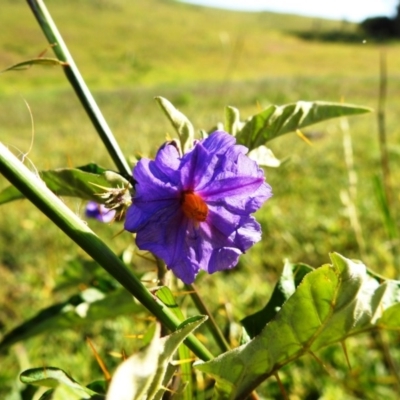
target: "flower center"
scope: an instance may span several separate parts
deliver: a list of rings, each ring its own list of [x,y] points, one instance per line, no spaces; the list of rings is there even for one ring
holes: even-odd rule
[[[208,209],[207,205],[201,197],[191,191],[183,192],[182,198],[182,202],[181,204],[182,210],[186,217],[190,218],[196,222],[203,222],[206,220],[208,213]]]

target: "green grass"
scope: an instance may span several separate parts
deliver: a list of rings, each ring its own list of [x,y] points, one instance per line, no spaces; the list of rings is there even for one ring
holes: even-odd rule
[[[242,13],[209,9],[161,0],[124,1],[120,0],[84,1],[73,0],[66,2],[48,1],[48,7],[86,81],[91,89],[125,154],[151,156],[172,129],[153,99],[157,95],[168,98],[190,118],[197,128],[208,129],[223,119],[223,106],[238,106],[244,119],[270,103],[279,104],[303,100],[339,100],[373,107],[377,104],[379,44],[305,41],[292,33],[298,31],[343,29],[340,22],[268,13]],[[270,144],[276,156],[286,161],[280,169],[267,169],[267,178],[273,188],[274,196],[257,215],[263,227],[263,239],[243,258],[238,268],[228,274],[201,277],[198,286],[222,325],[227,328],[226,315],[230,310],[235,321],[258,308],[267,301],[273,283],[285,258],[318,266],[328,261],[328,253],[335,250],[350,258],[362,257],[340,194],[349,187],[340,120],[333,120],[311,128],[307,132],[315,137],[312,147],[293,134],[278,139]],[[81,165],[93,161],[110,168],[114,167],[60,69],[34,67],[25,71],[0,74],[0,140],[17,152],[26,153],[32,168],[42,169]],[[67,261],[81,253],[29,203],[21,201],[0,207],[0,275],[3,280],[0,295],[0,335],[6,332],[42,308],[65,298],[67,293],[53,293],[58,276],[68,267]],[[125,349],[129,352],[141,345],[123,338],[125,334],[141,332],[146,326],[136,321],[119,318],[115,321],[66,332],[55,332],[30,340],[0,356],[0,394],[4,397],[17,376],[20,367],[50,365],[63,367],[84,383],[101,376],[85,343],[85,336],[94,337],[99,350],[111,369],[118,361],[107,355],[107,351]],[[366,246],[365,261],[373,270],[391,277],[398,276],[388,241],[374,193],[372,177],[381,172],[375,114],[348,119],[353,144],[355,169],[358,179],[356,204]],[[0,16],[0,69],[37,56],[49,46],[25,2],[3,1]],[[399,43],[386,45],[389,69],[387,119],[393,184],[399,183],[399,151],[400,61]],[[393,382],[380,383],[385,372],[373,370],[373,363],[381,365],[378,355],[370,356],[364,371],[357,370],[363,363],[370,342],[367,338],[349,343],[355,367],[345,390],[356,398],[358,385],[364,384],[369,393],[386,393],[392,387]],[[307,372],[303,380],[296,374],[312,362],[304,359],[294,371],[285,370],[283,380],[300,399],[330,382],[329,390],[339,396],[327,377],[315,384],[312,372]],[[121,225],[103,226],[90,221],[91,226],[119,253],[131,240],[127,233],[114,237],[121,230]],[[335,361],[339,350],[334,355],[325,351],[328,360],[345,372],[344,361]],[[73,210],[81,214],[83,206],[79,200],[67,200]],[[34,121],[33,147],[30,116],[23,99],[29,103]],[[267,389],[278,393],[276,383],[270,383]],[[314,365],[310,370],[317,374],[321,371]],[[4,187],[8,184],[2,178],[0,185]],[[355,27],[350,25],[344,28],[353,31]]]

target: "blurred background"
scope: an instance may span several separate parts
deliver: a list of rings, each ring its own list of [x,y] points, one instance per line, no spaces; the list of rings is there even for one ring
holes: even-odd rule
[[[380,16],[393,17],[395,14],[395,8],[397,4],[397,0],[367,0],[363,1],[353,0],[327,0],[322,3],[317,0],[311,0],[301,3],[295,0],[285,0],[284,2],[277,0],[237,0],[233,1],[227,0],[178,0],[182,2],[217,8],[232,10],[249,11],[266,11],[300,15],[311,17],[315,17],[331,19],[352,21],[358,23],[368,18]]]
[[[71,0],[67,2],[51,0],[45,2],[79,68],[124,152],[132,163],[137,156],[154,156],[156,149],[174,132],[154,100],[155,95],[167,98],[189,118],[197,129],[209,130],[224,119],[224,106],[229,105],[239,108],[243,120],[270,104],[283,104],[304,100],[343,101],[371,107],[376,111],[367,115],[329,121],[304,130],[304,138],[293,133],[277,139],[269,145],[282,163],[281,168],[265,170],[275,195],[256,215],[263,227],[263,240],[241,259],[239,266],[230,273],[199,277],[197,286],[228,334],[238,341],[238,321],[248,313],[256,311],[266,303],[285,259],[317,267],[329,261],[328,252],[336,251],[349,258],[360,259],[375,272],[397,280],[400,275],[398,248],[400,125],[400,35],[398,1],[346,1],[302,2],[300,10],[296,2],[257,1],[238,2],[151,0]],[[21,157],[32,170],[79,166],[92,162],[113,170],[113,165],[60,68],[35,66],[26,70],[0,73],[0,140]],[[64,290],[56,290],[73,263],[86,257],[32,205],[24,200],[0,206],[0,337],[44,307],[64,299],[82,288],[79,284]],[[112,369],[119,361],[108,354],[116,349],[132,351],[141,345],[139,341],[126,343],[125,335],[140,332],[146,325],[131,318],[120,317],[72,330],[60,329],[25,341],[0,354],[0,395],[14,400],[17,373],[28,366],[55,365],[74,372],[75,377],[87,382],[102,374],[84,341],[87,336],[92,337]],[[335,371],[316,382],[314,374],[320,374],[321,366],[306,357],[281,378],[295,399],[334,398],[395,398],[399,388],[398,380],[373,342],[366,338],[348,342],[352,368],[350,372],[340,349],[327,349],[322,358]],[[54,57],[26,2],[0,0],[0,70],[19,62],[41,56]],[[87,223],[118,253],[123,252],[132,239],[127,233],[119,234],[122,224],[102,225],[94,220]],[[84,203],[74,199],[64,199],[77,214],[83,215]],[[280,398],[276,382],[267,382],[265,390],[273,398]],[[389,337],[393,349],[398,343],[398,336]],[[9,184],[1,177],[0,189]],[[399,360],[399,351],[393,350],[393,358]]]

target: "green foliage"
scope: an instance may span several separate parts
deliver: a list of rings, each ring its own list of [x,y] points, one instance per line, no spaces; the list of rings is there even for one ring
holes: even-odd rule
[[[271,105],[261,112],[251,117],[236,134],[238,143],[243,144],[251,150],[256,148],[277,137],[325,120],[337,117],[355,115],[370,112],[371,110],[365,107],[347,104],[323,102],[322,101],[310,102],[300,101],[293,104],[289,104],[281,106]]]
[[[198,316],[185,320],[175,332],[165,337],[160,338],[161,327],[157,324],[152,340],[148,346],[124,361],[116,370],[111,381],[105,398],[102,393],[97,393],[87,387],[83,387],[61,369],[50,367],[30,369],[21,373],[20,378],[24,384],[49,387],[55,389],[44,394],[41,399],[45,400],[50,399],[55,400],[74,399],[78,400],[85,399],[99,400],[104,398],[108,400],[137,400],[145,398],[149,400],[160,400],[171,378],[177,367],[171,364],[172,358],[177,349],[189,334],[205,321],[206,317]],[[90,387],[102,390],[103,386],[93,382]]]
[[[236,136],[239,131],[243,128],[244,123],[240,121],[240,113],[238,109],[234,107],[230,106],[226,106],[228,107],[225,107],[225,113],[224,130],[234,136]]]
[[[45,183],[47,187],[59,196],[68,196],[81,198],[85,200],[92,200],[102,204],[102,194],[108,189],[117,188],[121,189],[130,187],[129,182],[118,173],[100,168],[93,164],[77,168],[60,168],[55,170],[43,171],[39,171],[39,177]],[[24,198],[23,194],[13,185],[0,192],[0,204]]]
[[[179,138],[180,148],[183,155],[185,153],[193,147],[193,143],[195,134],[193,126],[189,120],[166,99],[161,97],[155,97],[157,102],[170,121],[178,135]]]
[[[46,394],[41,398],[44,400],[50,399],[55,400],[60,400],[69,399],[73,400],[90,399],[94,399],[95,392],[78,384],[75,380],[62,370],[54,367],[48,367],[44,368],[38,368],[30,369],[21,373],[20,378],[23,383],[31,385],[42,386],[53,388],[57,388],[54,392]]]
[[[326,346],[338,342],[343,342],[346,338],[378,328],[384,329],[389,317],[398,320],[399,307],[396,299],[399,288],[387,281],[381,284],[367,274],[365,266],[359,262],[354,262],[336,254],[331,255],[332,264],[323,266],[307,274],[298,288],[267,326],[251,341],[206,363],[195,363],[196,368],[213,376],[216,380],[216,398],[227,399],[243,399],[264,380],[275,373],[286,364],[308,353],[312,354]],[[295,285],[294,278],[292,278],[292,290]]]
[[[272,320],[281,308],[286,300],[292,295],[305,276],[307,274],[313,270],[311,267],[303,264],[293,264],[288,261],[286,261],[280,277],[268,302],[264,308],[254,314],[248,316],[241,321],[245,329],[245,336],[252,338],[259,334],[266,324]]]
[[[63,303],[55,304],[40,311],[33,317],[29,319],[6,334],[0,342],[0,351],[20,341],[26,340],[36,335],[41,334],[47,331],[74,329],[82,325],[86,325],[95,321],[110,319],[122,315],[137,314],[143,311],[143,307],[133,301],[132,297],[125,289],[121,288],[115,290],[107,293],[95,288],[89,288],[78,294],[73,296]]]
[[[179,321],[173,313],[161,303],[156,303],[151,293],[133,273],[99,237],[94,234],[65,204],[40,181],[35,179],[32,182],[32,173],[0,142],[0,169],[4,176],[22,192],[54,223],[100,265],[168,328],[175,330]],[[211,354],[195,337],[190,336],[187,341],[193,351],[199,356],[205,359],[211,359]]]
[[[310,102],[300,101],[296,103],[279,106],[271,105],[261,112],[248,118],[246,122],[240,122],[240,113],[238,109],[230,106],[225,108],[225,115],[224,130],[236,137],[238,144],[244,144],[249,150],[249,156],[263,166],[278,167],[280,163],[269,148],[263,144],[284,134],[296,131],[304,127],[337,117],[361,114],[372,111],[371,109],[355,105],[324,102],[320,101]],[[156,99],[179,135],[180,148],[186,151],[191,148],[194,137],[194,129],[192,123],[166,99],[158,97]]]
[[[262,165],[273,166],[279,166],[279,162],[268,148],[264,146],[264,143],[284,134],[335,117],[370,112],[368,108],[353,105],[322,102],[301,102],[281,106],[269,106],[266,110],[251,117],[244,123],[240,122],[238,110],[232,107],[226,108],[226,119],[227,131],[236,136],[238,143],[246,145],[250,151],[250,156]],[[51,191],[60,196],[67,196],[78,197],[85,200],[93,200],[101,203],[106,198],[99,193],[99,188],[104,192],[111,189],[119,189],[123,191],[131,187],[130,183],[119,174],[112,171],[108,171],[94,164],[74,169],[61,168],[54,170],[38,172],[40,177]],[[178,135],[181,152],[185,153],[193,146],[194,136],[194,127],[187,117],[175,108],[167,99],[156,96],[156,100],[174,127]],[[0,205],[24,197],[14,185],[0,192]]]
[[[182,379],[184,383],[181,388],[182,394],[182,399],[191,399],[193,391],[192,368],[188,361],[191,357],[191,354],[189,350],[186,345],[181,345],[178,349],[179,358],[182,362],[181,369]],[[170,308],[179,319],[183,322],[185,319],[184,315],[181,309],[177,303],[175,298],[171,290],[166,286],[164,286],[158,290],[157,289],[156,295],[166,306]]]

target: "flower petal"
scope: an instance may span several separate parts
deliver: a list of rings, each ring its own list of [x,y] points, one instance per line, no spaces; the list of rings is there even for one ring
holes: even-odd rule
[[[205,139],[195,143],[192,149],[180,158],[177,149],[171,144],[164,144],[158,152],[155,161],[141,159],[134,171],[136,193],[131,206],[128,210],[125,225],[126,229],[137,233],[136,242],[139,248],[150,251],[165,261],[168,267],[185,283],[192,283],[201,268],[209,273],[232,268],[237,264],[238,257],[261,238],[261,227],[250,214],[258,209],[272,194],[270,186],[265,182],[263,170],[244,154],[248,151],[244,146],[236,145],[234,136],[218,130]],[[194,221],[182,211],[182,199],[186,191],[191,191],[207,205],[208,213],[205,221]]]
[[[152,219],[147,221],[147,224],[139,229],[137,233],[136,242],[139,248],[144,250],[148,250],[164,260],[168,266],[173,265],[180,256],[181,256],[185,241],[187,220],[179,208],[164,210],[153,215]]]
[[[155,162],[159,168],[163,170],[167,169],[174,173],[179,169],[180,161],[180,156],[178,150],[173,142],[166,142],[158,151],[155,160]]]
[[[200,142],[209,152],[216,155],[221,154],[225,154],[228,149],[235,144],[236,140],[233,136],[223,131],[215,131],[204,140],[205,141]]]
[[[213,201],[232,196],[242,198],[250,195],[256,192],[260,186],[264,183],[264,178],[248,176],[229,176],[213,181],[209,185],[198,192],[206,201]]]
[[[157,223],[157,218],[164,219],[166,214],[180,207],[179,202],[175,199],[166,199],[154,200],[146,202],[140,198],[138,199],[134,199],[134,204],[127,210],[125,225],[125,229],[131,232],[136,232],[144,227],[147,223]]]

